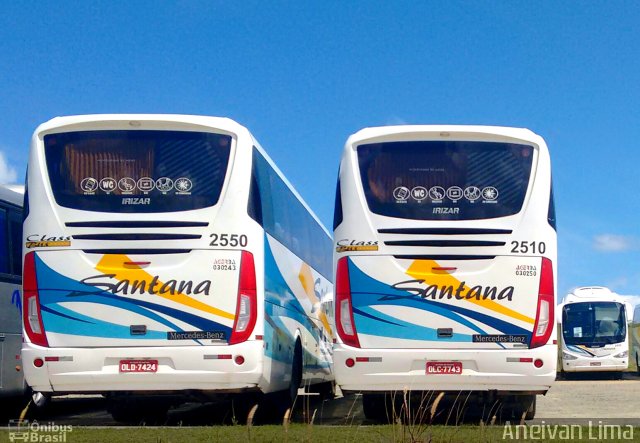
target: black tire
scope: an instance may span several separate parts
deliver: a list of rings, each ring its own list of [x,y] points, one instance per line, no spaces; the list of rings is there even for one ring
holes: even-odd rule
[[[636,352],[636,358],[635,356],[636,364],[637,375],[640,376],[640,367],[638,355]]]
[[[535,417],[536,411],[537,397],[538,396],[534,395],[527,401],[525,401],[526,412],[525,415],[525,420],[533,420]]]
[[[386,394],[363,394],[362,397],[363,411],[366,418],[376,423],[385,423],[383,424],[391,423],[391,412],[390,405],[386,398]]]
[[[289,396],[290,405],[293,405],[295,401],[300,387],[302,382],[303,367],[302,356],[302,346],[299,339],[296,341],[292,365],[291,382],[290,382],[288,398]]]
[[[503,404],[503,419],[510,420],[514,420],[518,423],[524,417],[525,420],[531,420],[535,418],[536,410],[536,395],[525,395],[523,396],[514,396],[507,398]]]
[[[167,419],[167,413],[170,406],[167,402],[156,399],[115,398],[110,398],[107,402],[107,410],[115,421],[129,425],[139,425],[143,424],[152,425],[158,425],[165,424]]]

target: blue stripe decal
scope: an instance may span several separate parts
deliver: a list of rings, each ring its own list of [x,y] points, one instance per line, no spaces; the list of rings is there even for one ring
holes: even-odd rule
[[[47,312],[52,314],[73,320],[85,323],[95,324],[95,322],[85,320],[58,312],[48,306],[44,306],[40,306],[41,311]]]
[[[365,319],[360,319],[357,323],[357,331],[364,334],[414,340],[439,341],[444,341],[437,334],[437,329],[430,328],[399,320],[399,319],[377,312],[377,313],[385,323],[392,324],[391,320],[398,322],[396,324],[399,328],[382,324],[378,321],[365,321]],[[452,337],[446,339],[447,341],[462,342],[472,342],[472,335],[466,334],[454,333]],[[372,308],[364,308],[368,311]]]
[[[391,324],[398,326],[404,327],[407,325],[402,325],[399,323],[393,321],[387,320],[384,319],[378,316],[375,316],[362,310],[358,308],[353,308],[353,313],[365,317],[379,321]],[[392,318],[396,321],[397,319],[385,315],[385,317]]]
[[[40,286],[39,293],[41,308],[44,312],[43,319],[45,330],[51,332],[98,337],[131,338],[129,327],[101,321],[90,317],[80,315],[72,310],[63,308],[59,303],[71,303],[75,302],[92,303],[119,308],[130,311],[158,322],[178,332],[184,331],[173,322],[158,314],[165,314],[175,319],[191,325],[201,330],[224,332],[228,338],[231,331],[230,327],[187,312],[154,303],[116,295],[95,287],[83,284],[75,280],[60,274],[49,267],[36,255],[36,270]],[[136,336],[135,339],[143,339],[155,338],[167,339],[167,332],[150,331],[144,336]],[[77,321],[83,321],[94,324],[90,327],[78,327],[70,322],[62,320],[65,315]],[[155,332],[162,335],[157,337],[149,332]]]
[[[314,340],[319,343],[321,339],[317,325],[308,317],[299,301],[294,295],[279,269],[267,238],[265,234],[265,335],[264,340],[272,345],[265,349],[265,355],[274,360],[287,363],[291,362],[293,348],[295,343],[294,338],[283,322],[282,318],[290,318],[300,323],[308,331],[312,334]],[[328,368],[330,363],[319,360],[316,355],[310,354],[303,345],[305,368]],[[276,344],[282,344],[281,350]]]
[[[514,335],[525,335],[530,337],[530,331],[497,318],[458,306],[421,298],[412,293],[394,288],[367,275],[361,270],[349,258],[349,272],[352,295],[353,308],[362,310],[367,307],[373,305],[403,306],[431,312],[438,314],[464,325],[480,334],[485,334],[483,329],[466,319],[462,315],[482,323],[505,334]],[[385,331],[391,338],[396,336],[394,331]],[[361,332],[360,323],[356,320],[356,329]]]

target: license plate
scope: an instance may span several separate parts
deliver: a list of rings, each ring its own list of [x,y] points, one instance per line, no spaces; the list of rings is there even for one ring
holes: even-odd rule
[[[590,366],[601,366],[601,362],[590,362]]]
[[[450,374],[457,375],[462,373],[462,362],[437,362],[431,361],[426,363],[426,373],[432,375]]]
[[[126,372],[140,372],[153,373],[157,372],[158,366],[158,360],[120,360],[119,370],[121,373]]]

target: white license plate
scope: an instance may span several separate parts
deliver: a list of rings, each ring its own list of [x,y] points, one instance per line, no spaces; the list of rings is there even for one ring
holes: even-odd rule
[[[601,362],[590,362],[590,366],[601,366]]]
[[[157,372],[158,366],[158,360],[120,360],[119,370],[121,373],[132,372],[140,372],[153,373]]]
[[[433,375],[458,375],[462,373],[462,362],[440,362],[430,361],[426,363],[426,374]]]

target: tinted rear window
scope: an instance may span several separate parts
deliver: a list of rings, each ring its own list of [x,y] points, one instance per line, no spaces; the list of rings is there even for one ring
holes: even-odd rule
[[[231,136],[221,134],[177,131],[84,131],[48,135],[44,138],[47,167],[55,200],[61,206],[77,209],[106,212],[168,212],[197,209],[215,205],[218,201],[229,161]]]
[[[365,195],[369,208],[373,213],[398,218],[428,220],[466,220],[496,218],[518,213],[521,209],[529,182],[534,148],[528,145],[487,142],[442,141],[414,141],[369,144],[357,146],[357,152],[361,178]]]

